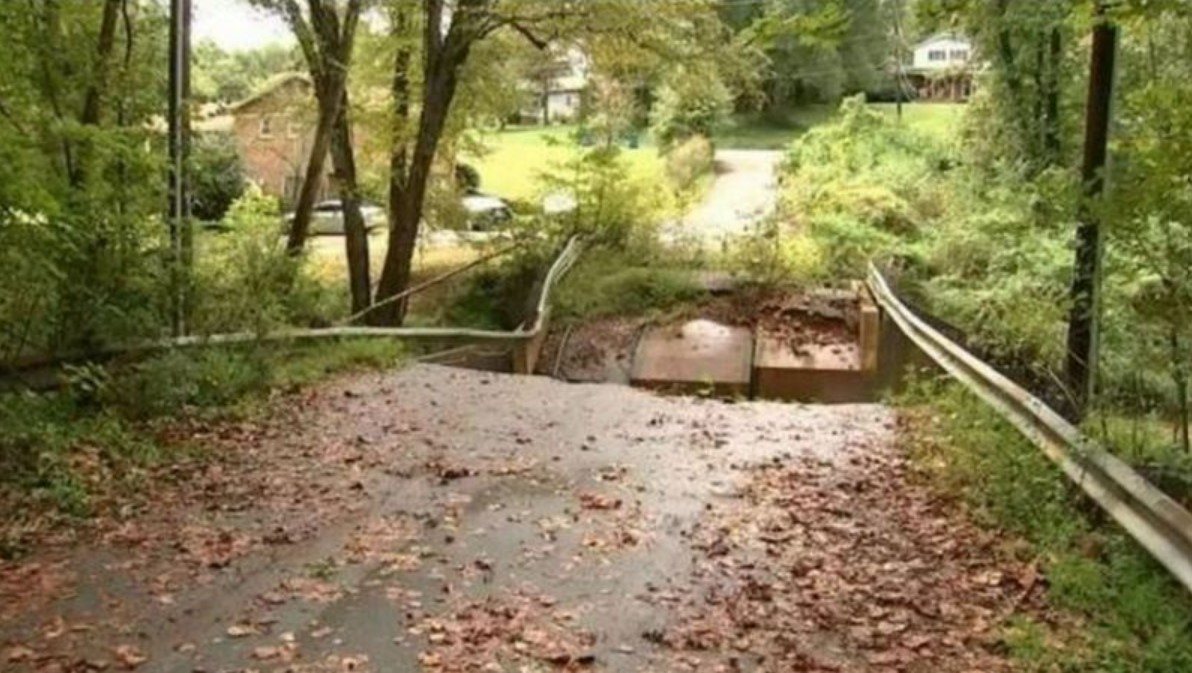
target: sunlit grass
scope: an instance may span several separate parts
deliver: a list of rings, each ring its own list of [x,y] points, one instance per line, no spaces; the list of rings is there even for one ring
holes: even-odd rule
[[[512,200],[535,202],[543,195],[542,175],[559,167],[582,150],[575,137],[576,126],[555,126],[551,127],[522,127],[484,134],[478,137],[486,151],[463,159],[475,166],[481,174],[481,190]],[[629,164],[632,178],[659,185],[664,175],[664,161],[644,133],[641,138],[642,143],[638,148],[624,147],[623,156]]]
[[[943,139],[951,138],[959,129],[964,113],[968,108],[966,104],[938,103],[912,103],[903,105],[903,123],[915,130]],[[891,116],[897,115],[897,105],[890,103],[876,103],[871,106]]]

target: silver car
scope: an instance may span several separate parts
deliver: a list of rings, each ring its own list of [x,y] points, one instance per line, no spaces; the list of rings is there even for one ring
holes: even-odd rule
[[[313,208],[309,231],[310,235],[344,235],[345,229],[342,202],[338,199],[331,199],[316,204]],[[366,202],[361,202],[361,211],[367,232],[386,226],[387,220],[385,210],[377,205]],[[294,219],[294,214],[290,213],[286,218],[287,229],[292,226]]]

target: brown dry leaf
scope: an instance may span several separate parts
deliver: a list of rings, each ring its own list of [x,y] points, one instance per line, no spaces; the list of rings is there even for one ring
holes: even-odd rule
[[[825,664],[819,642],[830,641],[827,651],[838,653],[846,660],[885,671],[905,670],[912,663],[925,669],[1008,671],[1008,662],[982,646],[991,615],[1004,614],[1023,586],[1034,582],[1028,570],[1023,581],[1004,581],[1009,577],[989,547],[994,542],[962,519],[942,515],[931,495],[906,482],[904,460],[878,446],[864,446],[852,454],[830,460],[802,459],[790,464],[775,463],[752,469],[752,480],[739,499],[710,511],[692,535],[693,545],[709,558],[697,571],[696,584],[682,602],[679,619],[654,639],[680,652],[709,652],[730,658],[744,644],[750,653],[767,657],[764,671],[838,670]]]
[[[46,640],[52,640],[59,637],[68,631],[68,626],[64,618],[59,614],[49,623],[43,627],[42,634]]]
[[[5,657],[8,661],[13,663],[27,661],[32,659],[36,656],[36,652],[32,649],[28,647],[19,645],[10,647],[6,652]]]
[[[114,650],[114,658],[121,667],[131,670],[148,661],[148,658],[140,649],[133,645],[126,644],[118,646]]]
[[[584,509],[597,510],[611,510],[620,508],[622,503],[621,499],[612,496],[590,492],[584,492],[579,495],[580,504]]]
[[[282,652],[282,648],[273,646],[259,646],[254,649],[252,653],[252,658],[260,660],[268,660],[275,659],[281,656]]]
[[[238,624],[227,627],[226,634],[232,638],[242,638],[258,634],[259,632],[257,628],[251,625],[245,624]]]

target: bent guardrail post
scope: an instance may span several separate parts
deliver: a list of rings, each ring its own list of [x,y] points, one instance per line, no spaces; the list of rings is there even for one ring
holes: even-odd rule
[[[897,298],[880,272],[870,264],[868,283],[876,301],[903,333],[924,353],[993,408],[1053,460],[1071,480],[1079,486],[1187,589],[1192,593],[1192,514],[1090,438],[1033,395],[937,331],[917,316]]]
[[[513,371],[517,374],[533,374],[548,332],[551,309],[550,296],[558,282],[567,274],[580,254],[582,246],[578,237],[572,237],[547,273],[529,317],[516,333],[524,336],[524,340],[517,345],[513,352]]]

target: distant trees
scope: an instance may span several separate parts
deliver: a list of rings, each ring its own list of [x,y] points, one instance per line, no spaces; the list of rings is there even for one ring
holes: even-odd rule
[[[192,57],[192,92],[197,101],[207,103],[230,103],[242,100],[251,95],[273,76],[303,69],[302,56],[295,46],[272,44],[249,50],[226,51],[212,41],[206,40],[194,45]]]
[[[886,15],[879,0],[780,0],[762,3],[743,3],[721,0],[721,14],[726,24],[736,31],[743,46],[758,50],[765,57],[766,69],[761,85],[764,109],[773,111],[786,110],[799,104],[839,101],[845,94],[872,91],[883,86],[886,79],[886,66],[891,53]]]
[[[718,77],[708,77],[704,72],[694,72],[686,68],[678,68],[667,79],[660,89],[652,113],[652,126],[655,137],[663,149],[668,149],[673,145],[695,136],[702,136],[709,139],[727,120],[732,110],[732,93]]]
[[[993,65],[990,94],[984,101],[992,110],[989,140],[991,148],[1011,149],[1023,162],[1029,173],[1064,163],[1064,152],[1074,148],[1070,140],[1077,127],[1080,94],[1072,86],[1082,58],[1068,49],[1074,44],[1073,31],[1077,17],[1083,17],[1080,3],[1043,3],[1018,0],[997,0],[972,5],[965,16],[964,28],[976,41],[979,53]]]
[[[392,129],[389,163],[389,245],[376,295],[377,306],[369,318],[377,324],[395,325],[404,321],[405,302],[387,300],[407,288],[435,160],[474,54],[500,34],[518,36],[539,49],[568,40],[582,40],[597,61],[621,59],[657,48],[675,48],[674,35],[697,29],[703,17],[712,17],[713,0],[695,0],[689,3],[644,3],[633,0],[603,0],[599,2],[560,3],[555,0],[460,0],[450,6],[443,0],[389,0],[390,39],[394,47],[390,85]]]

